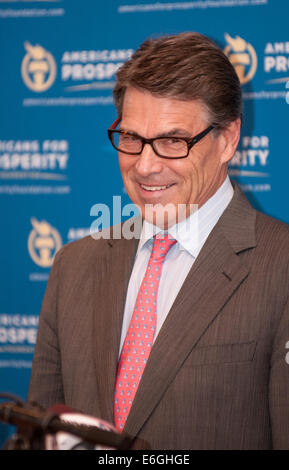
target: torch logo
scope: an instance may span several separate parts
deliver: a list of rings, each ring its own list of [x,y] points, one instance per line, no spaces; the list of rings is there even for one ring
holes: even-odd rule
[[[33,227],[29,235],[28,242],[28,249],[31,257],[34,262],[38,265],[44,268],[51,267],[56,252],[60,249],[62,245],[62,241],[60,236],[57,230],[51,226],[48,222],[44,221],[39,222],[35,218],[31,218],[31,223]]]
[[[239,36],[233,38],[228,34],[226,32],[225,37],[227,44],[224,50],[224,52],[227,56],[234,67],[240,81],[241,85],[248,83],[254,76],[256,72],[257,68],[257,56],[255,51],[251,44],[247,42]]]
[[[32,46],[28,41],[24,45],[27,52],[23,59],[21,66],[21,72],[25,85],[34,92],[41,92],[45,91],[51,87],[56,77],[56,64],[52,54],[39,45]]]

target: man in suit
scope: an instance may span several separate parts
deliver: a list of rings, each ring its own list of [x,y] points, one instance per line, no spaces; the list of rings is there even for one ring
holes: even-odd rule
[[[227,174],[227,166],[238,144],[242,113],[240,84],[233,68],[223,52],[206,37],[192,32],[146,41],[119,71],[114,94],[119,118],[109,130],[110,141],[118,151],[120,170],[129,196],[140,209],[143,224],[138,237],[132,238],[123,230],[121,239],[114,239],[112,230],[101,236],[89,237],[63,247],[56,256],[43,302],[28,398],[46,407],[58,402],[115,423],[119,431],[134,437],[132,448],[173,449],[289,449],[289,365],[286,357],[289,338],[289,235],[288,226],[253,209],[236,184],[232,184]],[[144,310],[151,313],[143,320],[140,314]],[[167,247],[161,260],[162,242]]]

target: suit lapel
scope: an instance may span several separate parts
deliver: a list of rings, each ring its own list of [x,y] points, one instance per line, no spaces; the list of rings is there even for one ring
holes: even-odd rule
[[[225,304],[249,273],[247,267],[242,264],[237,254],[241,251],[255,246],[255,218],[256,214],[238,188],[236,187],[233,199],[207,240],[182,287],[154,344],[140,384],[124,429],[129,434],[135,437],[158,403],[193,348]]]
[[[115,380],[119,349],[122,321],[125,303],[127,289],[137,246],[137,240],[122,240],[104,240],[105,246],[103,256],[97,260],[94,290],[95,307],[93,339],[94,339],[94,356],[96,375],[98,394],[95,398],[99,403],[102,418],[107,420],[113,423],[113,414],[114,392]]]

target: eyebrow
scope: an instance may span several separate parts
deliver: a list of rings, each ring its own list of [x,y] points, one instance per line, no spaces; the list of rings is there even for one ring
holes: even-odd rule
[[[131,130],[127,129],[125,129],[120,126],[118,130],[124,132],[126,132],[133,135],[138,136],[140,137],[141,136],[137,133]]]
[[[178,128],[174,128],[169,131],[159,134],[156,138],[161,137],[171,136],[182,137],[191,137],[191,133],[183,129]]]
[[[187,131],[183,129],[178,128],[174,128],[169,131],[161,133],[155,136],[154,138],[170,137],[174,136],[179,137],[189,138],[193,135]],[[124,130],[121,126],[119,129],[121,131],[127,132],[130,134],[140,137],[142,137],[137,133],[131,130],[125,129]]]

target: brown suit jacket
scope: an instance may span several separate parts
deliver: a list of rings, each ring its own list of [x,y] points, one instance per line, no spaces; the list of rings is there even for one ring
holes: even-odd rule
[[[288,226],[254,210],[236,185],[234,197],[208,238],[183,285],[154,344],[124,430],[135,438],[133,449],[149,446],[154,449],[289,449],[289,366],[286,361],[289,333],[289,230]],[[63,247],[56,256],[43,302],[28,398],[46,407],[58,402],[113,422],[113,407],[114,387],[125,298],[138,240],[96,240],[89,237]]]

